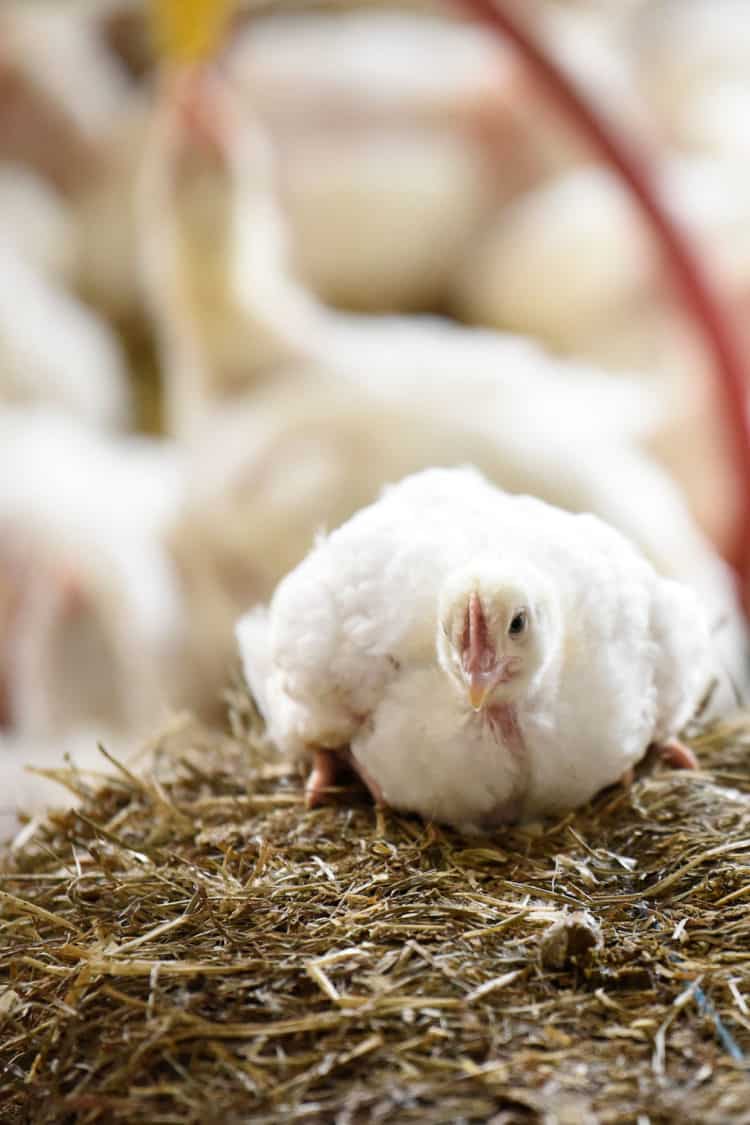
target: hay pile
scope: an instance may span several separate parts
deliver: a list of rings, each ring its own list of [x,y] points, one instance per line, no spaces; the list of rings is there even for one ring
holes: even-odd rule
[[[473,840],[396,815],[377,816],[362,794],[349,792],[331,807],[304,812],[298,778],[269,756],[237,718],[234,737],[220,737],[184,723],[160,738],[144,781],[116,765],[111,780],[96,792],[82,778],[68,777],[86,795],[79,811],[50,818],[4,861],[0,907],[0,1120],[11,1122],[211,1123],[314,1122],[561,1122],[750,1122],[750,721],[701,737],[696,748],[710,772],[690,776],[647,766],[630,792],[613,788],[582,813],[546,827]]]

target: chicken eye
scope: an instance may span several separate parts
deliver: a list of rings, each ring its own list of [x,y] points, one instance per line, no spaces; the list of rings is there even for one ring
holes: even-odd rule
[[[515,614],[510,623],[508,630],[509,635],[513,636],[517,636],[524,632],[527,626],[527,614],[525,610],[521,610]]]

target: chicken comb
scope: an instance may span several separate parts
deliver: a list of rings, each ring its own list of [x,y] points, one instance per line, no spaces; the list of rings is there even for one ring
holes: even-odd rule
[[[220,46],[235,6],[234,0],[151,0],[151,18],[153,39],[159,55],[166,60],[181,64],[201,62],[215,54]]]

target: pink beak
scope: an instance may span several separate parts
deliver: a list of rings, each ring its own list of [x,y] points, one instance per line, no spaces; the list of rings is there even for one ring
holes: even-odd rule
[[[489,689],[489,685],[483,681],[485,680],[481,673],[476,675],[472,675],[469,682],[469,700],[473,709],[477,711],[481,710]]]
[[[481,709],[488,694],[503,676],[503,669],[498,668],[495,649],[490,642],[486,620],[478,594],[472,593],[470,597],[467,618],[467,625],[464,641],[463,665],[468,677],[469,691],[469,700],[473,709],[477,711]]]

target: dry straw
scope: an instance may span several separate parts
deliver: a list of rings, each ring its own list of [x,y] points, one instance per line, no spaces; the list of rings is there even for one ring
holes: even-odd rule
[[[210,734],[190,722],[175,725],[158,740],[146,768],[137,772],[111,762],[112,779],[98,791],[70,772],[66,781],[86,795],[78,811],[55,815],[31,830],[2,865],[0,906],[0,1120],[12,1122],[122,1122],[131,1125],[290,1122],[591,1122],[750,1122],[750,726],[746,719],[695,740],[705,773],[678,775],[648,764],[629,793],[616,786],[585,811],[554,824],[473,840],[408,818],[377,814],[354,786],[327,808],[305,812],[298,778],[264,748],[241,701],[235,703],[233,737]]]

